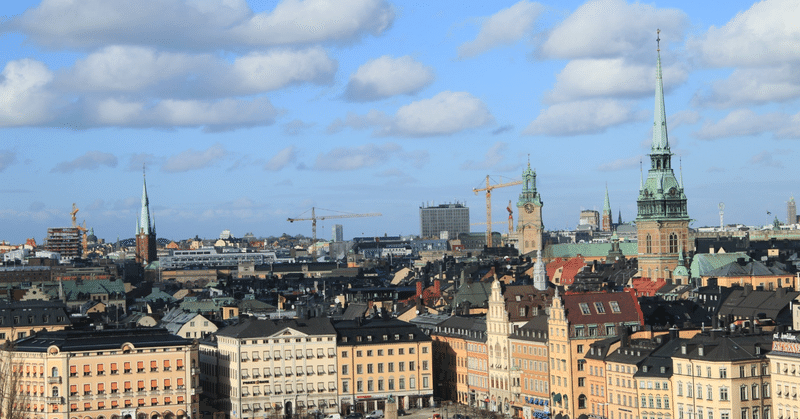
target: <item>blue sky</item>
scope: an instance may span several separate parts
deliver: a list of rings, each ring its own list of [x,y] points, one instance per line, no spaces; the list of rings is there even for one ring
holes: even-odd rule
[[[575,228],[580,209],[601,209],[607,183],[614,213],[633,220],[642,158],[646,172],[652,122],[657,28],[661,29],[661,48],[670,139],[676,168],[680,163],[694,227],[719,224],[718,202],[726,203],[726,223],[764,224],[767,210],[785,220],[787,199],[798,191],[797,142],[800,137],[800,5],[795,0],[714,2],[676,1],[633,3],[621,0],[539,2],[485,1],[390,2],[381,0],[295,1],[189,0],[46,0],[39,2],[3,2],[0,11],[0,240],[18,243],[31,236],[41,242],[48,227],[69,225],[72,202],[80,208],[77,218],[106,240],[133,236],[141,191],[142,165],[146,163],[149,194],[159,236],[175,239],[217,236],[224,228],[236,235],[311,234],[310,222],[289,224],[285,219],[307,215],[311,206],[349,213],[382,213],[383,217],[343,219],[345,236],[419,234],[418,207],[423,203],[465,202],[471,209],[472,222],[485,221],[484,197],[471,192],[490,174],[496,183],[518,179],[528,159],[537,171],[546,229]],[[494,191],[494,221],[503,221],[507,202],[517,198],[519,186]],[[318,222],[319,237],[329,239],[332,220]]]

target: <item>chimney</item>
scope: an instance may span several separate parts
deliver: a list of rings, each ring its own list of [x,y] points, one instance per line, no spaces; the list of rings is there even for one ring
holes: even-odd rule
[[[434,280],[434,289],[433,291],[435,295],[440,296],[441,294],[441,282],[438,278],[437,280]]]
[[[679,329],[673,326],[673,327],[669,329],[669,336],[670,340],[673,340],[678,338],[679,334]]]
[[[745,284],[744,287],[743,292],[743,296],[748,296],[750,292],[751,290],[752,292],[752,285],[750,284]]]
[[[416,296],[418,297],[422,295],[423,291],[423,282],[418,280],[416,283]]]
[[[786,288],[781,287],[776,289],[776,296],[779,298],[783,298],[785,297],[787,292]]]

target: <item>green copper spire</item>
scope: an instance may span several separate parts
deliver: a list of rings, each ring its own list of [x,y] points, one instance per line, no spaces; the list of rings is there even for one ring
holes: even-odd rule
[[[609,195],[608,190],[607,184],[606,182],[605,198],[603,212],[603,214],[607,214],[605,213],[611,214],[610,203]]]
[[[152,233],[151,218],[150,220],[149,201],[146,186],[146,181],[144,165],[143,166],[143,189],[141,201],[141,210],[139,219],[137,223],[137,234],[143,234],[148,235]]]
[[[660,57],[660,28],[657,32],[657,52],[656,89],[654,115],[653,138],[651,149],[651,153],[655,154],[660,153],[669,153],[669,146],[667,132],[666,115],[665,110],[661,64]]]

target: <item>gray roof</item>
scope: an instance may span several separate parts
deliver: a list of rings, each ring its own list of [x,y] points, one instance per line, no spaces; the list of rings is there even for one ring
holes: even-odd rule
[[[767,291],[736,289],[731,292],[727,299],[723,302],[719,312],[720,315],[732,315],[747,318],[754,316],[758,317],[761,313],[765,314],[767,318],[778,320],[779,316],[789,307],[792,301],[800,295],[800,292],[792,291],[785,289],[779,289],[775,291]]]
[[[20,328],[28,328],[50,326],[67,326],[71,325],[65,306],[61,301],[26,301],[24,302],[0,303],[0,325],[12,326]],[[18,323],[13,322],[15,318],[18,318]]]
[[[761,262],[756,260],[750,260],[743,265],[735,261],[718,268],[708,273],[707,276],[714,277],[729,277],[752,276],[765,276],[788,275],[792,275],[784,270],[774,265],[768,266]]]
[[[772,344],[772,334],[748,335],[724,335],[721,331],[719,336],[712,336],[708,334],[699,334],[689,340],[682,339],[680,344],[672,356],[676,358],[701,359],[708,361],[729,362],[743,360],[762,359],[771,348]],[[686,355],[680,348],[686,344]],[[704,354],[700,355],[701,347]]]
[[[309,335],[334,335],[336,332],[329,318],[314,317],[316,318],[302,319],[266,320],[254,319],[248,319],[238,324],[225,327],[217,332],[217,336],[231,337],[240,339],[247,338],[253,338],[270,337],[288,328]]]
[[[694,255],[690,266],[690,272],[693,278],[699,278],[705,276],[709,276],[709,273],[723,266],[736,261],[740,258],[744,258],[748,262],[751,258],[746,253],[740,252],[734,252],[730,253],[700,254]]]
[[[452,316],[448,319],[436,326],[436,330],[434,334],[440,336],[452,336],[461,337],[467,340],[485,343],[487,338],[487,327],[485,317],[461,316]]]
[[[467,281],[462,284],[453,298],[452,307],[459,307],[464,302],[469,302],[471,307],[488,307],[488,300],[491,293],[491,282],[469,282]]]
[[[96,351],[118,349],[125,343],[130,343],[137,348],[175,346],[186,346],[191,344],[190,340],[178,337],[161,328],[139,328],[135,329],[113,329],[96,331],[78,330],[67,330],[48,332],[40,332],[32,336],[15,341],[14,350],[26,352],[45,352],[50,346],[55,345],[62,351]]]

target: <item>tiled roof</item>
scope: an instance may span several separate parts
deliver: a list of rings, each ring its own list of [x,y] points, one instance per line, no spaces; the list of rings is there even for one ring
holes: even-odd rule
[[[643,324],[644,320],[642,312],[633,290],[627,290],[622,292],[586,292],[578,293],[566,292],[563,296],[564,306],[567,311],[568,319],[571,325],[589,324],[622,323],[629,324],[634,323]],[[619,308],[617,312],[611,302],[615,302]],[[603,308],[601,313],[598,309],[598,305]]]
[[[731,253],[701,254],[694,255],[690,268],[690,274],[695,278],[706,276],[712,271],[730,263],[735,262],[740,258],[744,258],[748,262],[751,258],[746,253],[738,252]]]
[[[732,277],[755,276],[775,276],[792,275],[777,266],[768,266],[759,261],[753,260],[749,260],[746,264],[742,265],[737,262],[731,262],[708,273],[707,276],[712,277]]]
[[[574,283],[575,276],[586,266],[584,258],[580,256],[577,256],[567,259],[558,258],[546,265],[547,274],[550,281],[555,282],[556,273],[561,269],[559,285],[570,285]]]

